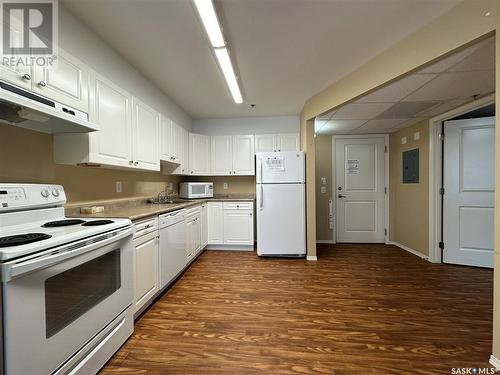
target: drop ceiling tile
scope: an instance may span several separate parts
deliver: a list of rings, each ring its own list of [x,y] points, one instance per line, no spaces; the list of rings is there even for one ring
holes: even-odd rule
[[[393,105],[395,103],[367,103],[363,104],[355,103],[351,103],[339,108],[337,112],[332,116],[332,119],[363,119],[367,120],[372,118],[376,116],[384,111]]]
[[[494,38],[490,38],[479,48],[470,55],[460,62],[449,69],[449,72],[467,71],[486,70],[495,70],[495,43]]]
[[[428,83],[407,97],[405,101],[442,101],[463,98],[470,98],[474,95],[483,95],[495,91],[495,84],[494,71],[475,71],[473,72],[444,73]]]
[[[403,122],[407,121],[409,119],[374,119],[367,122],[357,130],[374,130],[389,129],[394,127]]]
[[[426,111],[422,112],[418,115],[423,117],[430,118],[446,112],[451,110],[464,104],[471,101],[470,97],[465,99],[458,99],[447,101],[436,107]]]
[[[324,131],[323,130],[328,132],[345,131],[350,131],[355,129],[359,127],[364,124],[367,120],[331,120],[320,130]]]
[[[357,134],[386,134],[392,131],[390,130],[392,129],[367,129],[361,128],[356,130],[352,133]]]
[[[418,115],[421,112],[435,107],[441,103],[440,101],[425,101],[409,102],[403,101],[405,102],[399,102],[395,104],[390,108],[376,117],[379,119],[402,119],[414,117]]]
[[[393,128],[393,130],[397,130],[411,126],[425,120],[425,118],[421,117],[423,118],[413,118],[406,121],[397,125]]]
[[[414,74],[403,78],[377,90],[357,100],[356,103],[385,102],[395,102],[399,101],[417,89],[437,76],[436,74]]]

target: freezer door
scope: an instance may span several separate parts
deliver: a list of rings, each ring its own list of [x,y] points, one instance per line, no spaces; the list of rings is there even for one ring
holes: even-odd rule
[[[256,154],[257,166],[257,183],[299,183],[305,181],[305,154],[301,151],[293,151],[289,152],[274,152],[258,153]]]
[[[277,256],[281,255],[298,256],[304,256],[306,252],[305,217],[305,184],[259,184],[257,187],[257,254],[261,256]]]

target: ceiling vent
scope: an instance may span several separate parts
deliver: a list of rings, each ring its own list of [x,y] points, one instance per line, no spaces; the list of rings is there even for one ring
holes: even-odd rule
[[[441,104],[441,101],[421,101],[417,102],[400,102],[396,103],[391,107],[377,116],[376,119],[388,119],[409,118],[417,116],[418,114],[422,112],[430,109]]]

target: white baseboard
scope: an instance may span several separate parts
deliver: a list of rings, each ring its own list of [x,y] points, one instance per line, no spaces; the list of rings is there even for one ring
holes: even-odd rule
[[[496,370],[500,371],[500,360],[495,357],[496,356],[491,355],[489,361],[489,363],[495,367],[496,369]]]
[[[332,240],[316,240],[316,243],[319,244],[333,244],[336,243]]]
[[[394,241],[388,241],[387,244],[392,245],[394,245],[421,258],[425,260],[429,260],[427,255],[424,254],[416,250],[410,248],[404,245]]]
[[[309,256],[309,254],[306,258],[307,261],[317,261],[317,256],[313,255],[315,256]]]

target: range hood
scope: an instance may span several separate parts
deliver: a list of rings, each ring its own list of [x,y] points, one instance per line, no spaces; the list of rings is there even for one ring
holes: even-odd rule
[[[99,126],[88,121],[88,114],[75,109],[34,93],[30,91],[1,80],[0,81],[0,122],[45,133],[53,134],[62,133],[87,133],[99,130]]]

